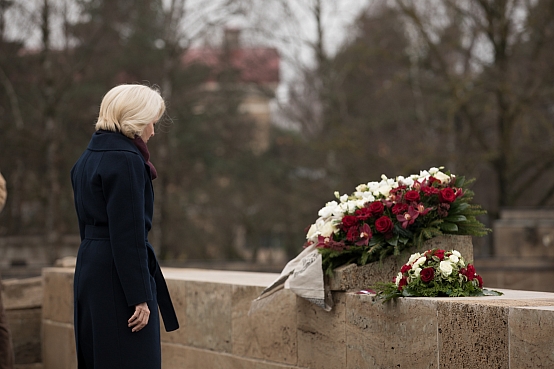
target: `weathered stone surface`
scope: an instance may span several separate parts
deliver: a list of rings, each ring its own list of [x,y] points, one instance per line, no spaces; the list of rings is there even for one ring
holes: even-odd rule
[[[509,316],[510,362],[511,368],[525,369],[526,368],[554,368],[554,305],[549,307],[517,308],[510,308]]]
[[[422,248],[405,251],[397,256],[391,256],[380,262],[371,263],[364,266],[358,266],[354,264],[345,265],[335,269],[333,277],[325,279],[332,291],[348,291],[366,289],[379,282],[386,282],[391,281],[393,277],[397,275],[402,265],[406,263],[410,255],[416,252],[423,252],[429,249],[436,248],[441,248],[447,250],[458,250],[462,255],[466,261],[473,261],[473,248],[471,236],[463,236],[443,235],[445,236],[436,237],[426,241]]]
[[[65,268],[45,268],[43,271],[44,291],[43,306],[43,318],[58,322],[69,323],[73,323],[73,278],[74,270]]]
[[[42,277],[36,277],[32,278],[4,280],[2,280],[2,300],[5,310],[35,308],[42,306],[43,291],[42,282]]]
[[[346,293],[346,302],[347,368],[391,368],[395,367],[418,368],[438,368],[437,327],[436,302],[430,299],[405,299],[383,304],[379,302],[374,302],[372,296]]]
[[[327,312],[310,302],[300,298],[297,299],[297,312],[298,357],[298,365],[313,368],[327,369],[346,368],[346,333],[345,329],[346,311],[346,298],[345,293],[333,293],[334,306],[332,312]]]
[[[15,359],[16,363],[21,364],[29,364],[41,362],[41,308],[31,308],[27,309],[10,310],[6,311],[6,315],[12,336]]]
[[[235,289],[235,301],[240,301],[235,312],[233,322],[233,339],[237,339],[233,343],[233,355],[255,358],[287,364],[296,365],[298,359],[297,352],[297,296],[289,290],[280,290],[261,300],[254,302],[246,315],[242,309],[238,313],[239,305],[245,305],[247,297],[254,296],[254,291]]]
[[[185,295],[185,315],[183,330],[186,335],[187,344],[194,347],[227,352],[232,352],[231,331],[231,298],[232,286],[227,284],[213,283],[205,283],[193,281],[186,281],[184,289]]]
[[[451,301],[439,302],[438,301],[438,321],[439,357],[440,367],[445,369],[470,367],[477,368],[509,368],[509,349],[508,316],[509,308],[497,306],[462,303]]]
[[[73,325],[69,324],[59,323],[48,321],[43,321],[42,326],[43,369],[73,369],[77,368]]]
[[[240,357],[225,353],[221,353],[212,351],[172,344],[162,344],[162,369],[169,369],[181,368],[200,369],[206,368],[215,369],[301,369],[300,367],[269,362],[265,361]]]

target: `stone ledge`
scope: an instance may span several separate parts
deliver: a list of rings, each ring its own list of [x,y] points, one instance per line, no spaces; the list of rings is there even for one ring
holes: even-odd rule
[[[303,300],[288,290],[281,290],[268,297],[263,305],[254,311],[250,311],[250,303],[262,289],[276,278],[277,274],[176,269],[163,268],[183,328],[175,332],[162,332],[163,369],[181,368],[280,369],[314,368],[323,369],[374,367],[447,368],[462,368],[471,362],[475,367],[532,368],[527,363],[551,368],[550,349],[553,345],[554,293],[508,290],[501,290],[505,295],[474,298],[403,298],[384,304],[374,301],[374,296],[345,292],[333,292],[337,306],[329,313]],[[43,318],[44,369],[74,369],[73,329],[65,314],[52,314],[50,318]],[[62,306],[71,306],[73,296],[60,290],[68,291],[71,272],[54,268],[46,270],[45,291],[56,291],[56,301]]]
[[[17,279],[3,280],[1,289],[2,293],[2,300],[5,310],[25,309],[32,308],[40,308],[42,304],[43,294],[42,281],[42,277],[33,277],[35,278]]]

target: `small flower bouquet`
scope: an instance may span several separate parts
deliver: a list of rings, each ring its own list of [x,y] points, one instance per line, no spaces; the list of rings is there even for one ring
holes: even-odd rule
[[[383,175],[380,182],[371,182],[357,186],[355,192],[350,195],[335,193],[338,201],[328,202],[318,213],[319,217],[307,232],[305,248],[314,244],[322,255],[323,269],[327,275],[332,275],[334,269],[345,264],[354,263],[361,265],[380,260],[390,255],[399,255],[402,250],[412,247],[421,247],[426,240],[444,234],[470,235],[481,236],[490,231],[475,216],[486,213],[479,205],[470,204],[474,193],[467,188],[470,182],[461,176],[455,176],[441,167],[431,169],[406,177],[400,176],[393,179]]]
[[[487,296],[497,296],[503,294],[496,291],[483,289],[483,281],[481,276],[477,274],[473,265],[466,262],[457,250],[447,251],[440,249],[431,249],[422,254],[418,253],[412,254],[407,263],[403,265],[397,276],[393,278],[394,283],[381,283],[374,287],[377,292],[377,296],[385,302],[393,298],[414,296],[425,297],[450,297]]]

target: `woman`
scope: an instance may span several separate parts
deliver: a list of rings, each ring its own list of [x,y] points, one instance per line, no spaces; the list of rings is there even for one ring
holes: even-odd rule
[[[165,103],[157,91],[143,85],[120,85],[110,90],[103,98],[94,134],[87,148],[73,167],[71,175],[81,240],[74,277],[74,320],[78,367],[89,369],[161,369],[160,327],[158,305],[167,331],[178,330],[178,323],[167,288],[152,247],[148,241],[148,233],[151,228],[153,209],[153,194],[152,181],[157,175],[154,167],[150,162],[146,143],[154,134],[154,126],[165,111]]]

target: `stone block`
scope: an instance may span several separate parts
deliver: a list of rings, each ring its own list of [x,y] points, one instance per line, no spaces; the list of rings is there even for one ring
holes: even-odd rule
[[[344,292],[333,293],[334,307],[329,313],[305,299],[298,298],[297,303],[297,328],[298,350],[298,365],[304,367],[327,369],[345,368],[347,360],[346,351],[346,333],[345,329],[346,311],[346,296]]]
[[[509,324],[509,342],[510,366],[513,368],[523,369],[528,368],[554,368],[554,306],[547,306],[549,307],[510,308],[509,316],[508,320]]]
[[[232,352],[231,332],[232,290],[232,285],[217,283],[206,283],[194,281],[185,281],[184,291],[185,293],[185,314],[183,330],[186,334],[186,343],[190,346],[223,352]]]
[[[402,265],[406,263],[410,255],[416,252],[423,252],[429,249],[435,248],[439,248],[447,250],[458,250],[462,255],[466,261],[473,261],[473,248],[471,236],[464,236],[444,235],[442,236],[433,238],[425,242],[422,248],[406,250],[397,256],[391,256],[380,262],[375,262],[362,266],[358,266],[354,264],[345,265],[335,269],[333,277],[327,277],[326,282],[332,291],[348,291],[366,289],[379,282],[387,282],[391,281],[393,277],[397,275]]]
[[[373,301],[373,296],[348,293],[346,299],[347,368],[387,368],[398,367],[421,368],[438,368],[437,327],[437,312],[436,302],[430,299],[403,299],[383,304],[379,301]]]
[[[160,315],[161,329],[161,338],[162,342],[175,343],[186,345],[187,341],[186,318],[186,308],[185,287],[186,283],[182,280],[168,279],[166,281],[174,307],[179,323],[180,327],[178,330],[171,332],[166,332],[163,325],[163,321]]]
[[[77,368],[76,352],[73,327],[71,324],[43,321],[42,328],[43,368],[46,369],[73,369]]]
[[[10,327],[12,338],[15,360],[16,364],[29,364],[41,362],[41,308],[31,308],[30,309],[12,310],[6,311],[7,320]]]
[[[438,322],[439,360],[441,368],[463,368],[467,367],[509,369],[509,347],[508,316],[509,308],[504,306],[483,305],[468,301],[458,303],[451,300],[442,302],[436,299],[438,304]]]
[[[162,369],[188,368],[193,369],[202,369],[206,368],[215,369],[300,369],[299,367],[240,357],[229,354],[194,348],[173,344],[162,344]]]
[[[298,297],[289,290],[280,290],[258,301],[252,303],[250,310],[244,310],[248,305],[246,301],[253,296],[257,296],[258,291],[237,287],[234,291],[234,300],[238,302],[234,310],[233,329],[233,355],[260,359],[292,365],[297,365],[297,301]]]
[[[42,277],[33,277],[35,278],[15,279],[2,281],[2,300],[5,310],[20,309],[36,308],[42,305],[43,292]]]
[[[73,278],[74,272],[72,269],[58,268],[45,268],[43,271],[44,291],[43,306],[43,318],[54,321],[73,324]]]

